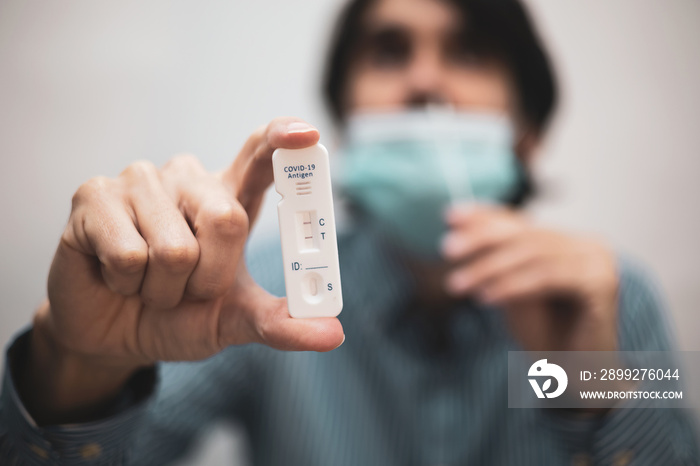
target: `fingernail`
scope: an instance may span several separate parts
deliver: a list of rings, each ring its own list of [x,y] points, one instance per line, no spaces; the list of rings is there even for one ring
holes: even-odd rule
[[[312,131],[316,131],[315,127],[305,122],[299,121],[295,121],[289,123],[287,127],[287,134],[300,133],[304,133]]]
[[[463,241],[456,235],[452,234],[448,234],[443,237],[441,244],[441,250],[444,256],[449,257],[453,257],[459,254]]]
[[[343,339],[339,345],[335,348],[333,349],[336,349],[343,345],[344,341],[345,343],[345,338],[346,338],[344,334]]]

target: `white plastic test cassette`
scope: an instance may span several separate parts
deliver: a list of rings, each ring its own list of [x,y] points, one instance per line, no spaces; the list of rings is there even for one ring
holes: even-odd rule
[[[273,154],[272,159],[276,191],[283,197],[278,205],[278,212],[288,306],[290,315],[295,318],[326,317],[338,316],[342,309],[342,297],[328,152],[322,144],[297,150],[277,149]]]

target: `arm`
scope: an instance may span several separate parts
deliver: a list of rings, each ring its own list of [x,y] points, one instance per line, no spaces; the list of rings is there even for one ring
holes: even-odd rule
[[[675,465],[700,465],[697,432],[692,412],[688,409],[654,407],[654,402],[647,400],[630,400],[624,408],[610,410],[604,417],[584,419],[559,416],[545,416],[545,420],[561,437],[569,454],[589,457],[594,464]],[[670,351],[674,349],[673,340],[660,298],[651,282],[639,268],[624,259],[619,268],[621,276],[618,318],[620,351]]]
[[[50,451],[61,451],[66,431],[80,436],[83,429],[106,437],[136,428],[140,415],[126,415],[127,421],[118,415],[136,374],[150,371],[162,361],[193,361],[208,358],[230,346],[261,343],[283,350],[331,351],[343,341],[342,327],[336,318],[290,319],[285,299],[271,296],[250,277],[243,259],[243,249],[268,185],[272,182],[271,155],[275,148],[303,148],[318,142],[318,130],[294,118],[280,118],[251,136],[229,168],[220,173],[208,173],[193,156],[176,157],[159,170],[147,161],[134,163],[115,179],[96,178],[83,185],[74,195],[72,212],[52,263],[48,284],[48,301],[36,312],[32,331],[26,339],[22,358],[13,362],[11,389],[5,390],[0,425],[10,426],[12,412],[20,412]],[[21,437],[9,432],[1,435],[3,447],[25,452]],[[110,452],[109,462],[122,463],[128,453],[123,449]],[[38,459],[30,455],[22,460]]]
[[[26,409],[14,384],[13,369],[22,365],[28,351],[31,330],[20,335],[9,349],[0,402],[0,458],[24,462],[38,461],[42,464],[91,464],[111,461],[122,464],[165,464],[182,456],[213,421],[224,419],[240,419],[246,405],[255,393],[256,378],[250,362],[255,348],[250,346],[231,348],[203,362],[187,363],[162,363],[139,372],[129,380],[111,407],[103,412],[103,417],[90,422],[67,425],[39,426]]]
[[[539,227],[517,212],[501,208],[472,206],[468,209],[453,209],[447,217],[451,231],[444,244],[444,255],[456,265],[446,279],[447,290],[458,296],[469,295],[504,308],[510,333],[525,351],[669,351],[672,347],[671,338],[660,301],[649,281],[631,264],[617,261],[613,252],[598,240]],[[695,464],[699,462],[690,414],[681,410],[655,409],[613,409],[606,413],[596,410],[580,410],[568,413],[561,410],[544,411],[542,417],[558,434],[567,462],[579,455],[595,460],[595,464],[622,464],[631,459],[637,464]]]

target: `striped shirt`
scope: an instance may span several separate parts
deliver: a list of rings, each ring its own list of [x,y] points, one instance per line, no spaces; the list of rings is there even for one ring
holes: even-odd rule
[[[208,426],[217,421],[234,420],[245,427],[254,465],[354,466],[361,465],[556,465],[573,464],[700,465],[691,414],[682,409],[614,409],[601,418],[582,418],[563,410],[509,409],[507,399],[507,353],[519,349],[508,333],[500,310],[464,302],[444,325],[436,326],[427,312],[410,313],[416,278],[409,275],[379,239],[370,233],[348,234],[338,238],[345,308],[340,317],[346,334],[345,344],[330,353],[282,352],[259,345],[234,346],[204,361],[192,363],[163,363],[125,388],[126,406],[101,422],[37,428],[17,397],[10,371],[6,370],[0,402],[0,459],[1,464],[72,465],[117,464],[162,465],[181,457]],[[627,261],[620,261],[619,334],[621,350],[671,350],[671,340],[658,295],[640,270]],[[249,269],[256,280],[275,295],[285,294],[279,243],[248,252]],[[26,333],[9,348],[7,368],[21,362]]]

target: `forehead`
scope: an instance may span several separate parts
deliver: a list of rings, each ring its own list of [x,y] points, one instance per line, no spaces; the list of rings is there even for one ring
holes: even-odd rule
[[[463,25],[462,13],[454,4],[444,0],[377,0],[368,11],[364,19],[365,25],[371,29],[391,26],[409,30],[418,34],[439,34],[448,31],[455,31],[461,29]]]

